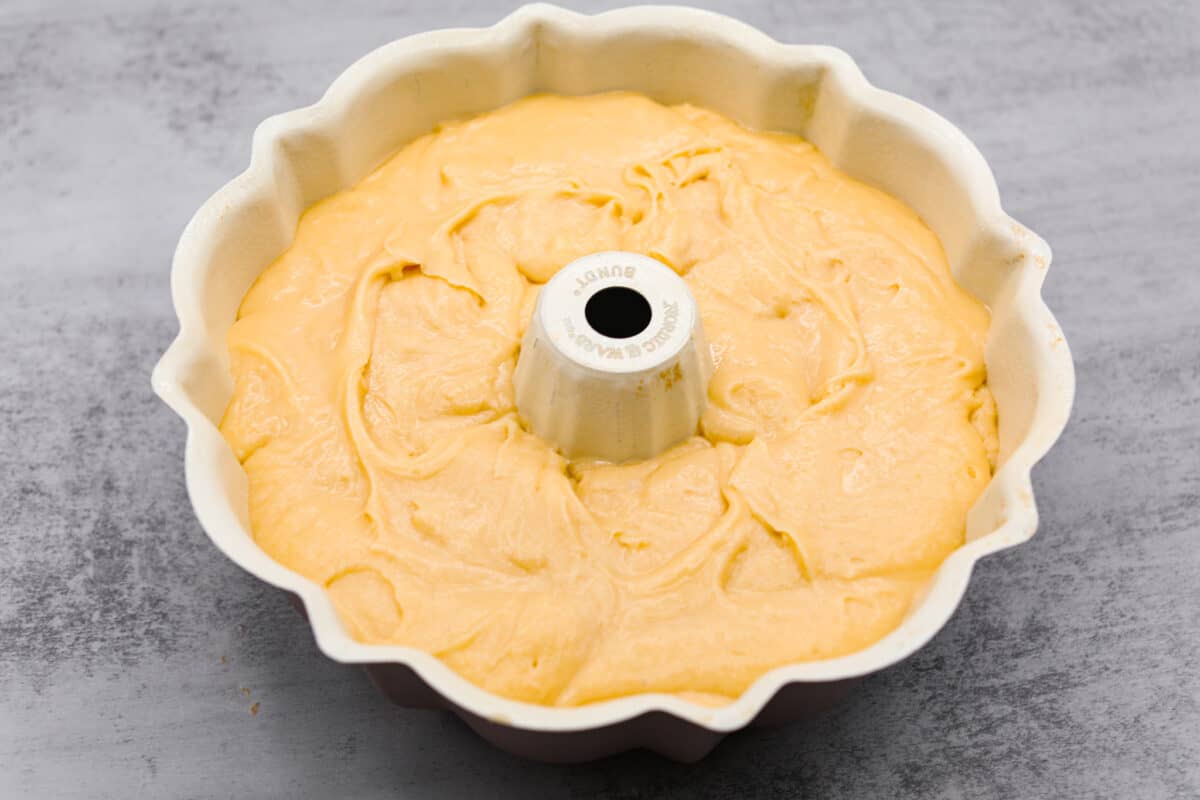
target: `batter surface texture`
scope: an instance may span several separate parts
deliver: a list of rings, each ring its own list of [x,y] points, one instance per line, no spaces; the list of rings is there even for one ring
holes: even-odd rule
[[[408,145],[357,186],[320,202],[303,216],[293,244],[249,290],[228,340],[236,386],[221,429],[248,473],[251,523],[258,543],[279,562],[326,586],[352,636],[365,642],[409,645],[432,653],[470,681],[509,698],[566,707],[639,692],[669,692],[707,703],[726,703],[772,667],[855,652],[893,631],[939,562],[963,542],[966,513],[989,480],[996,453],[996,417],[982,362],[989,312],[953,281],[937,237],[900,201],[841,174],[812,145],[794,136],[750,131],[713,112],[690,106],[667,107],[631,93],[577,98],[537,96],[470,120],[450,123]],[[540,284],[576,257],[603,250],[630,250],[661,260],[685,277],[698,303],[716,367],[697,435],[650,460],[619,465],[567,460],[522,426],[514,408],[511,375]]]

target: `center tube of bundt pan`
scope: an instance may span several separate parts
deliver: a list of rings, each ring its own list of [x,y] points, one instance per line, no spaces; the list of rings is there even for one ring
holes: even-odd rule
[[[563,267],[543,286],[525,335],[514,376],[515,399],[519,415],[533,432],[555,445],[567,457],[621,462],[650,458],[695,433],[706,404],[712,363],[694,298],[685,282],[672,269],[649,257],[621,251],[605,251],[582,257]]]

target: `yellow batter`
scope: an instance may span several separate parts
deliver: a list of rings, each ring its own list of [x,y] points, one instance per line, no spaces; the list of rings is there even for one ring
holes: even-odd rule
[[[506,697],[565,707],[640,692],[668,692],[711,703],[728,702],[771,667],[861,650],[896,627],[932,570],[963,541],[966,512],[989,479],[996,449],[996,420],[982,359],[989,313],[953,281],[937,237],[903,204],[840,173],[811,145],[794,136],[753,132],[703,108],[663,106],[631,93],[580,98],[534,97],[470,120],[448,124],[408,145],[359,185],[319,203],[303,216],[294,243],[249,290],[229,338],[236,387],[221,428],[249,476],[250,517],[258,544],[281,563],[326,586],[351,633],[363,642],[404,644],[432,652],[469,680]],[[570,260],[602,249],[648,253],[685,276],[698,302],[716,366],[698,435],[649,461],[619,465],[567,461],[549,444],[523,429],[514,409],[511,375],[539,286]]]

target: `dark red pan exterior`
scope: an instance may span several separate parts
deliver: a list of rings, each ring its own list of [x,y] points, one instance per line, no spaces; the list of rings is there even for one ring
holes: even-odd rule
[[[643,748],[679,762],[695,762],[708,753],[728,734],[715,732],[663,712],[652,712],[609,726],[569,732],[544,732],[524,729],[484,719],[455,704],[431,688],[408,666],[396,662],[365,665],[369,677],[387,699],[403,707],[447,710],[457,715],[485,740],[503,751],[532,760],[554,763],[577,763],[593,760],[637,748]],[[842,699],[861,678],[823,683],[793,683],[782,688],[750,724],[755,726],[782,724],[828,709]],[[288,593],[292,604],[304,615],[304,607],[298,596]]]

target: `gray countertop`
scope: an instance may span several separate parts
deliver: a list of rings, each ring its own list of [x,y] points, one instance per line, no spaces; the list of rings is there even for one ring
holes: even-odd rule
[[[733,735],[702,763],[682,767],[639,752],[576,768],[525,763],[490,749],[450,715],[385,706],[361,672],[325,660],[285,598],[234,567],[209,543],[190,513],[180,466],[184,427],[149,391],[148,372],[176,330],[167,291],[173,245],[192,210],[247,162],[251,130],[266,115],[310,102],[356,57],[392,38],[433,27],[490,24],[511,7],[507,3],[342,1],[210,2],[3,0],[0,23],[0,797],[662,796],[963,797],[1196,797],[1200,787],[1200,3],[1046,0],[1007,3],[811,0],[803,4],[731,0],[713,5],[788,41],[831,43],[850,51],[875,83],[924,102],[962,126],[991,161],[1008,210],[1051,242],[1057,255],[1045,291],[1073,346],[1080,378],[1075,414],[1063,440],[1035,472],[1043,523],[1032,543],[983,561],[955,618],[917,657],[870,679],[838,709],[800,724]]]

